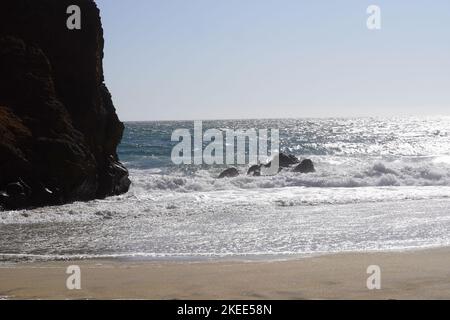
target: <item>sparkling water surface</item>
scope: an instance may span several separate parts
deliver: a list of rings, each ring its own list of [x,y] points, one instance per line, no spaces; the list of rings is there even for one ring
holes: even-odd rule
[[[170,140],[173,130],[181,128],[193,129],[193,122],[127,122],[123,141],[119,148],[119,157],[129,169],[133,184],[128,194],[102,200],[29,210],[0,212],[0,261],[8,262],[25,260],[115,257],[130,257],[154,259],[172,259],[237,258],[260,259],[295,257],[328,252],[398,250],[445,246],[450,245],[450,117],[388,118],[251,120],[203,121],[203,129],[280,129],[280,150],[314,160],[317,172],[312,174],[299,174],[286,170],[275,176],[249,177],[245,175],[247,166],[239,166],[240,177],[220,180],[216,179],[223,166],[176,166],[170,161],[171,149],[177,143]]]

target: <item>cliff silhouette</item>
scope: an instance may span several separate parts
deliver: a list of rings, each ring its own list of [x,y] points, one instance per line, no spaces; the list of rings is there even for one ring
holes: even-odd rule
[[[104,42],[99,10],[93,0],[5,0],[0,2],[0,209],[16,209],[61,204],[76,201],[83,201],[115,195],[127,192],[130,184],[126,168],[119,162],[116,149],[121,140],[124,126],[119,120],[109,92],[104,82],[102,61]],[[69,30],[65,24],[69,15],[65,12],[70,5],[78,5],[81,10],[81,30]]]

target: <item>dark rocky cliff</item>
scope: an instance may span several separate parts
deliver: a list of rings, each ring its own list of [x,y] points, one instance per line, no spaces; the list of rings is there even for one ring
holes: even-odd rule
[[[80,200],[87,200],[125,193],[130,185],[127,170],[119,163],[116,149],[121,140],[124,127],[117,117],[109,92],[104,83],[102,64],[103,54],[103,32],[98,9],[93,0],[0,0],[0,209],[12,209],[59,204]],[[81,30],[70,30],[66,27],[67,7],[74,4],[81,8]]]

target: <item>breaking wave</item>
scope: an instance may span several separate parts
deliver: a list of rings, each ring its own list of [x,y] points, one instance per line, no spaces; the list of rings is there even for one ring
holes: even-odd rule
[[[436,162],[434,158],[399,160],[389,162],[373,161],[366,165],[356,160],[345,163],[333,164],[334,160],[315,159],[317,172],[310,174],[303,174],[295,173],[289,170],[285,170],[274,176],[268,176],[258,177],[246,176],[246,168],[240,168],[241,175],[234,178],[216,179],[221,169],[203,169],[188,173],[180,170],[173,170],[169,172],[163,172],[152,170],[132,170],[131,172],[135,188],[147,191],[163,190],[179,192],[189,192],[240,189],[299,187],[334,188],[340,187],[349,188],[361,187],[408,186],[450,186],[450,166],[446,163]]]

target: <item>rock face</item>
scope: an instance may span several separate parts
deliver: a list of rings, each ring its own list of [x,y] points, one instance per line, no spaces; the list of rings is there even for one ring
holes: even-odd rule
[[[102,61],[103,57],[103,32],[98,9],[93,0],[5,0],[0,2],[0,204],[3,209],[14,209],[88,200],[124,193],[128,190],[130,183],[127,170],[119,163],[116,149],[122,137],[124,127],[117,117],[108,89],[104,84]],[[66,27],[67,9],[71,5],[78,5],[81,10],[81,30],[70,30]]]
[[[315,172],[315,168],[313,163],[312,160],[308,159],[304,159],[299,165],[294,168],[294,172],[305,173],[311,173]]]

